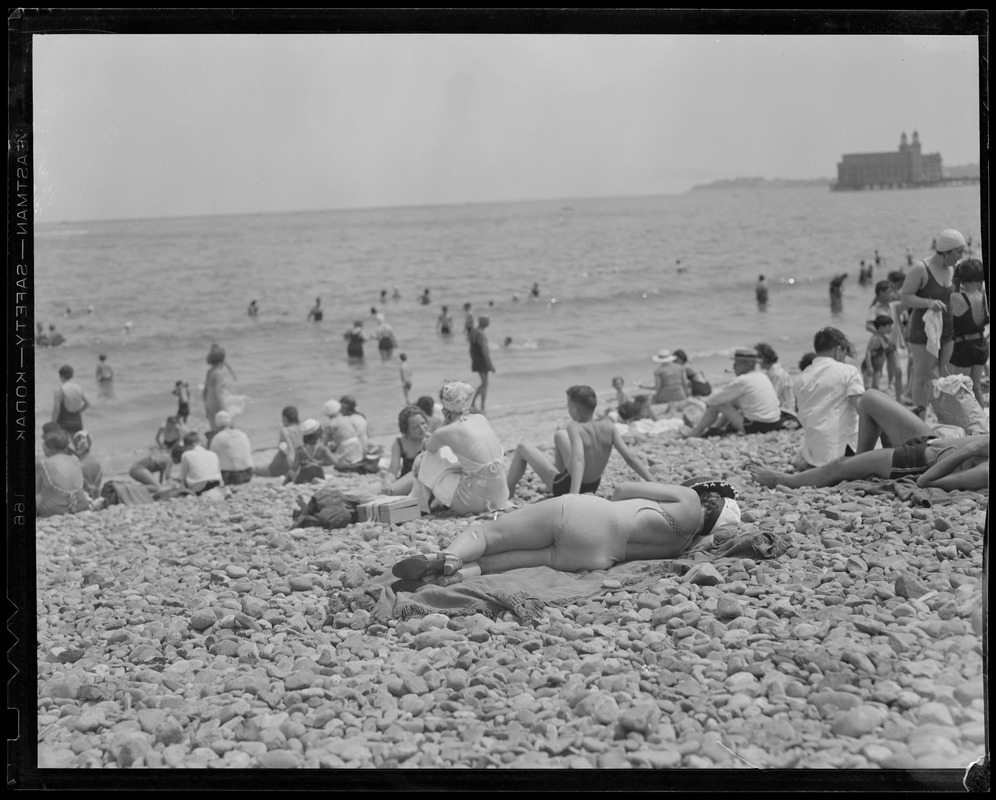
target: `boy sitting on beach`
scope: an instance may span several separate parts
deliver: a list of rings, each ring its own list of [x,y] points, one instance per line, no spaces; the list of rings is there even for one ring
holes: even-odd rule
[[[565,494],[594,493],[597,489],[613,448],[617,450],[628,465],[645,481],[654,481],[653,477],[642,460],[630,453],[613,421],[607,418],[593,420],[597,399],[594,390],[587,386],[572,386],[567,391],[567,408],[572,420],[565,428],[556,431],[554,437],[555,461],[551,462],[536,446],[524,442],[517,446],[507,473],[509,496],[514,496],[516,486],[527,468],[531,466],[555,497]]]

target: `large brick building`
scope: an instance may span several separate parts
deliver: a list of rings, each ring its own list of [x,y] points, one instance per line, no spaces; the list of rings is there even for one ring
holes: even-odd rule
[[[929,185],[943,182],[944,178],[940,153],[922,154],[918,133],[914,129],[911,142],[907,141],[906,132],[902,134],[898,152],[845,154],[838,166],[838,181],[832,188],[838,190],[888,188]]]

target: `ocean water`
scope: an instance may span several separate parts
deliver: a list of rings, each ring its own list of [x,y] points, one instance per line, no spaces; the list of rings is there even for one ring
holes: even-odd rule
[[[651,355],[663,348],[683,348],[715,385],[725,382],[733,349],[768,341],[791,373],[821,326],[838,326],[864,351],[864,318],[874,290],[857,284],[858,264],[879,252],[884,262],[874,279],[905,266],[908,247],[917,259],[928,255],[932,236],[951,226],[980,243],[981,209],[979,186],[835,194],[822,187],[696,191],[678,195],[38,225],[35,234],[35,320],[67,337],[63,346],[35,348],[36,435],[51,415],[59,365],[70,363],[93,404],[83,417],[107,473],[119,472],[150,449],[159,426],[177,409],[172,390],[177,379],[191,384],[191,425],[203,431],[207,425],[200,397],[211,342],[222,344],[237,378],[229,387],[249,399],[236,424],[247,431],[256,449],[274,448],[283,406],[296,405],[302,418],[319,417],[324,400],[354,393],[376,439],[395,435],[397,415],[403,405],[398,353],[407,353],[414,377],[413,395],[437,394],[443,379],[458,378],[476,384],[462,327],[464,301],[490,317],[489,339],[497,372],[491,376],[487,410],[499,435],[516,414],[563,405],[565,388],[577,382],[592,385],[603,403],[611,402],[610,378],[621,374],[630,388],[653,381]],[[386,316],[400,343],[391,360],[382,360],[373,341],[360,364],[347,361],[343,334],[355,318],[371,326],[371,306]],[[99,392],[94,373],[101,352],[117,372],[110,394]],[[842,311],[831,312],[828,280],[847,271]],[[436,334],[436,318],[447,304],[459,331],[448,339]],[[771,296],[765,311],[756,306],[753,289],[759,274],[765,274]],[[322,297],[323,321],[305,319],[316,297]],[[261,309],[254,319],[245,310],[253,298]],[[428,288],[431,304],[418,302]],[[535,281],[540,297],[529,297]]]

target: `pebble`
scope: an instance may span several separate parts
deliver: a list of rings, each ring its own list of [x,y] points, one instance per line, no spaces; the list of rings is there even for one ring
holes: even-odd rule
[[[368,606],[334,606],[408,552],[438,552],[468,521],[444,514],[395,526],[354,525],[328,534],[289,528],[298,488],[256,480],[219,502],[186,499],[47,520],[37,528],[38,756],[42,768],[405,769],[473,768],[620,769],[965,768],[986,740],[980,639],[981,547],[986,498],[967,494],[955,504],[915,510],[890,495],[860,495],[846,487],[771,491],[752,484],[742,467],[751,458],[782,464],[800,445],[796,431],[685,444],[663,435],[631,445],[663,477],[678,482],[699,474],[719,474],[741,486],[744,530],[784,530],[794,535],[790,551],[777,559],[680,560],[681,570],[633,587],[609,574],[599,595],[544,610],[528,623],[511,616],[418,614],[404,620],[375,620]],[[336,476],[345,489],[376,492],[376,476]],[[629,477],[625,464],[609,462],[602,494]],[[518,503],[546,495],[537,478],[526,476]],[[543,441],[563,414],[559,410],[544,421]]]

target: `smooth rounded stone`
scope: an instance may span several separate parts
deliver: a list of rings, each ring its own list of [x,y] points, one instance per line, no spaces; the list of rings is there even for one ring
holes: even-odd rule
[[[276,749],[268,751],[257,756],[256,762],[260,768],[267,769],[295,769],[303,767],[304,761],[302,754],[292,750],[282,750]]]
[[[234,564],[230,564],[225,567],[225,574],[230,578],[234,579],[243,578],[248,575],[248,570],[244,567]]]
[[[921,581],[910,575],[903,574],[896,578],[895,585],[895,594],[904,599],[918,598],[926,594],[929,590],[928,586]]]
[[[343,570],[340,579],[344,587],[349,588],[357,588],[361,586],[366,582],[368,578],[366,570],[360,565],[354,562],[350,562]]]
[[[423,632],[436,629],[447,628],[450,622],[450,617],[444,614],[438,613],[431,613],[418,618],[417,627],[417,632]]]
[[[862,705],[862,699],[859,695],[838,691],[823,691],[811,693],[807,698],[810,703],[818,708],[822,715],[829,715],[838,711],[847,711]]]
[[[742,604],[736,599],[722,595],[717,602],[716,615],[719,619],[730,620],[743,616],[744,612]]]
[[[210,608],[200,608],[193,611],[189,620],[189,624],[192,629],[198,631],[203,631],[215,623],[218,618],[214,610]]]
[[[935,724],[947,726],[954,726],[954,721],[949,708],[941,702],[931,701],[919,706],[916,713],[917,722],[920,724]]]
[[[700,586],[714,586],[724,582],[724,578],[712,564],[708,563],[694,565],[682,578],[682,582]]]
[[[884,710],[873,706],[861,705],[843,713],[837,717],[831,725],[831,731],[834,735],[858,738],[873,731],[885,721],[887,714]]]
[[[610,694],[603,692],[595,692],[586,696],[574,706],[574,713],[578,716],[589,716],[596,722],[607,725],[615,723],[620,715],[620,709],[614,697]]]

